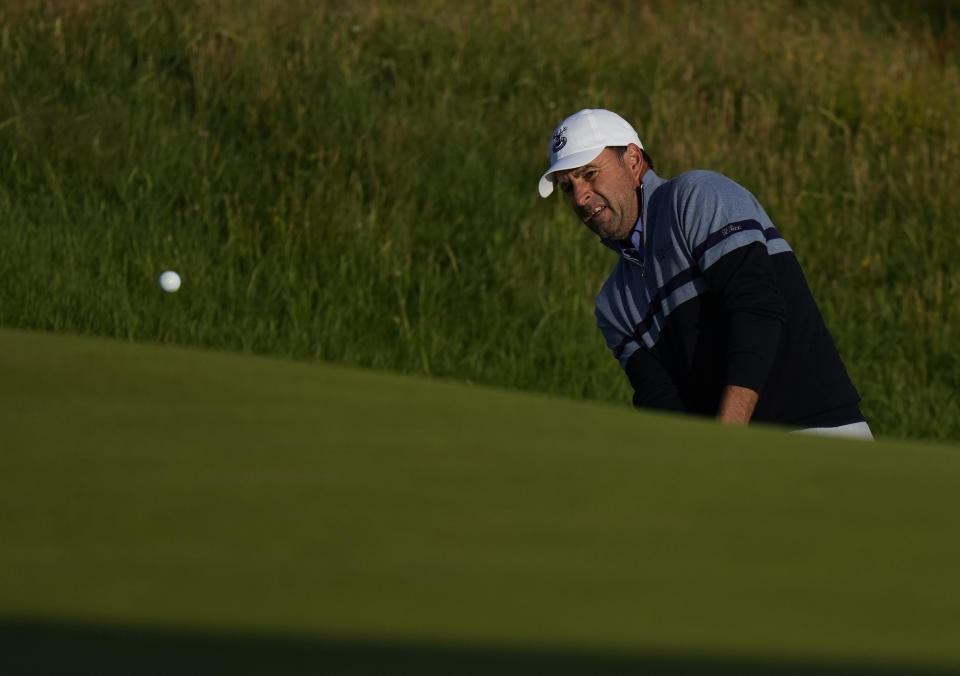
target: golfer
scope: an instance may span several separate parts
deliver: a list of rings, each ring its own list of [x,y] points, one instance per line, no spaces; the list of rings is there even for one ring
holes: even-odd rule
[[[546,198],[557,187],[568,199],[575,214],[619,258],[596,300],[597,326],[634,387],[634,406],[712,416],[725,423],[740,424],[756,421],[840,436],[873,438],[859,406],[860,398],[835,347],[793,251],[751,193],[727,177],[712,171],[692,171],[668,180],[658,176],[634,128],[616,113],[600,109],[586,109],[569,116],[554,130],[549,143],[550,165],[539,181],[539,194]]]

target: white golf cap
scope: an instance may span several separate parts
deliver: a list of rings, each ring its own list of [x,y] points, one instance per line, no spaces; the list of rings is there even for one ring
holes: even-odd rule
[[[553,192],[554,184],[551,176],[554,172],[572,169],[585,165],[597,157],[608,146],[625,146],[632,143],[642,149],[643,145],[633,127],[617,114],[605,109],[584,109],[566,118],[554,131],[549,145],[550,155],[550,167],[539,180],[539,194],[545,198]]]

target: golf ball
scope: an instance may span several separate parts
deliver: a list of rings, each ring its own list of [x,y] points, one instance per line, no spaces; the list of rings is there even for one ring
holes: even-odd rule
[[[169,293],[175,292],[180,288],[181,282],[180,276],[175,271],[164,271],[159,277],[158,282],[160,287],[165,291]]]

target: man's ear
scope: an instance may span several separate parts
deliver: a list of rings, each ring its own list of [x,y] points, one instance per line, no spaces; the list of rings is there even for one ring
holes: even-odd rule
[[[624,157],[625,165],[639,180],[647,168],[645,162],[643,155],[639,147],[635,144],[631,143],[627,147]]]

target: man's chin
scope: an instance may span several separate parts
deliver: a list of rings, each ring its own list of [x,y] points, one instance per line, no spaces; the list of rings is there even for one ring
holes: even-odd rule
[[[582,222],[587,228],[601,239],[613,241],[627,237],[630,232],[620,233],[622,222],[617,222],[615,218],[602,218],[605,216],[610,216],[605,209],[604,211],[597,215],[601,219],[583,219]]]
[[[612,241],[622,239],[627,235],[621,235],[617,228],[599,226],[601,227],[591,228],[596,235],[605,240]]]

